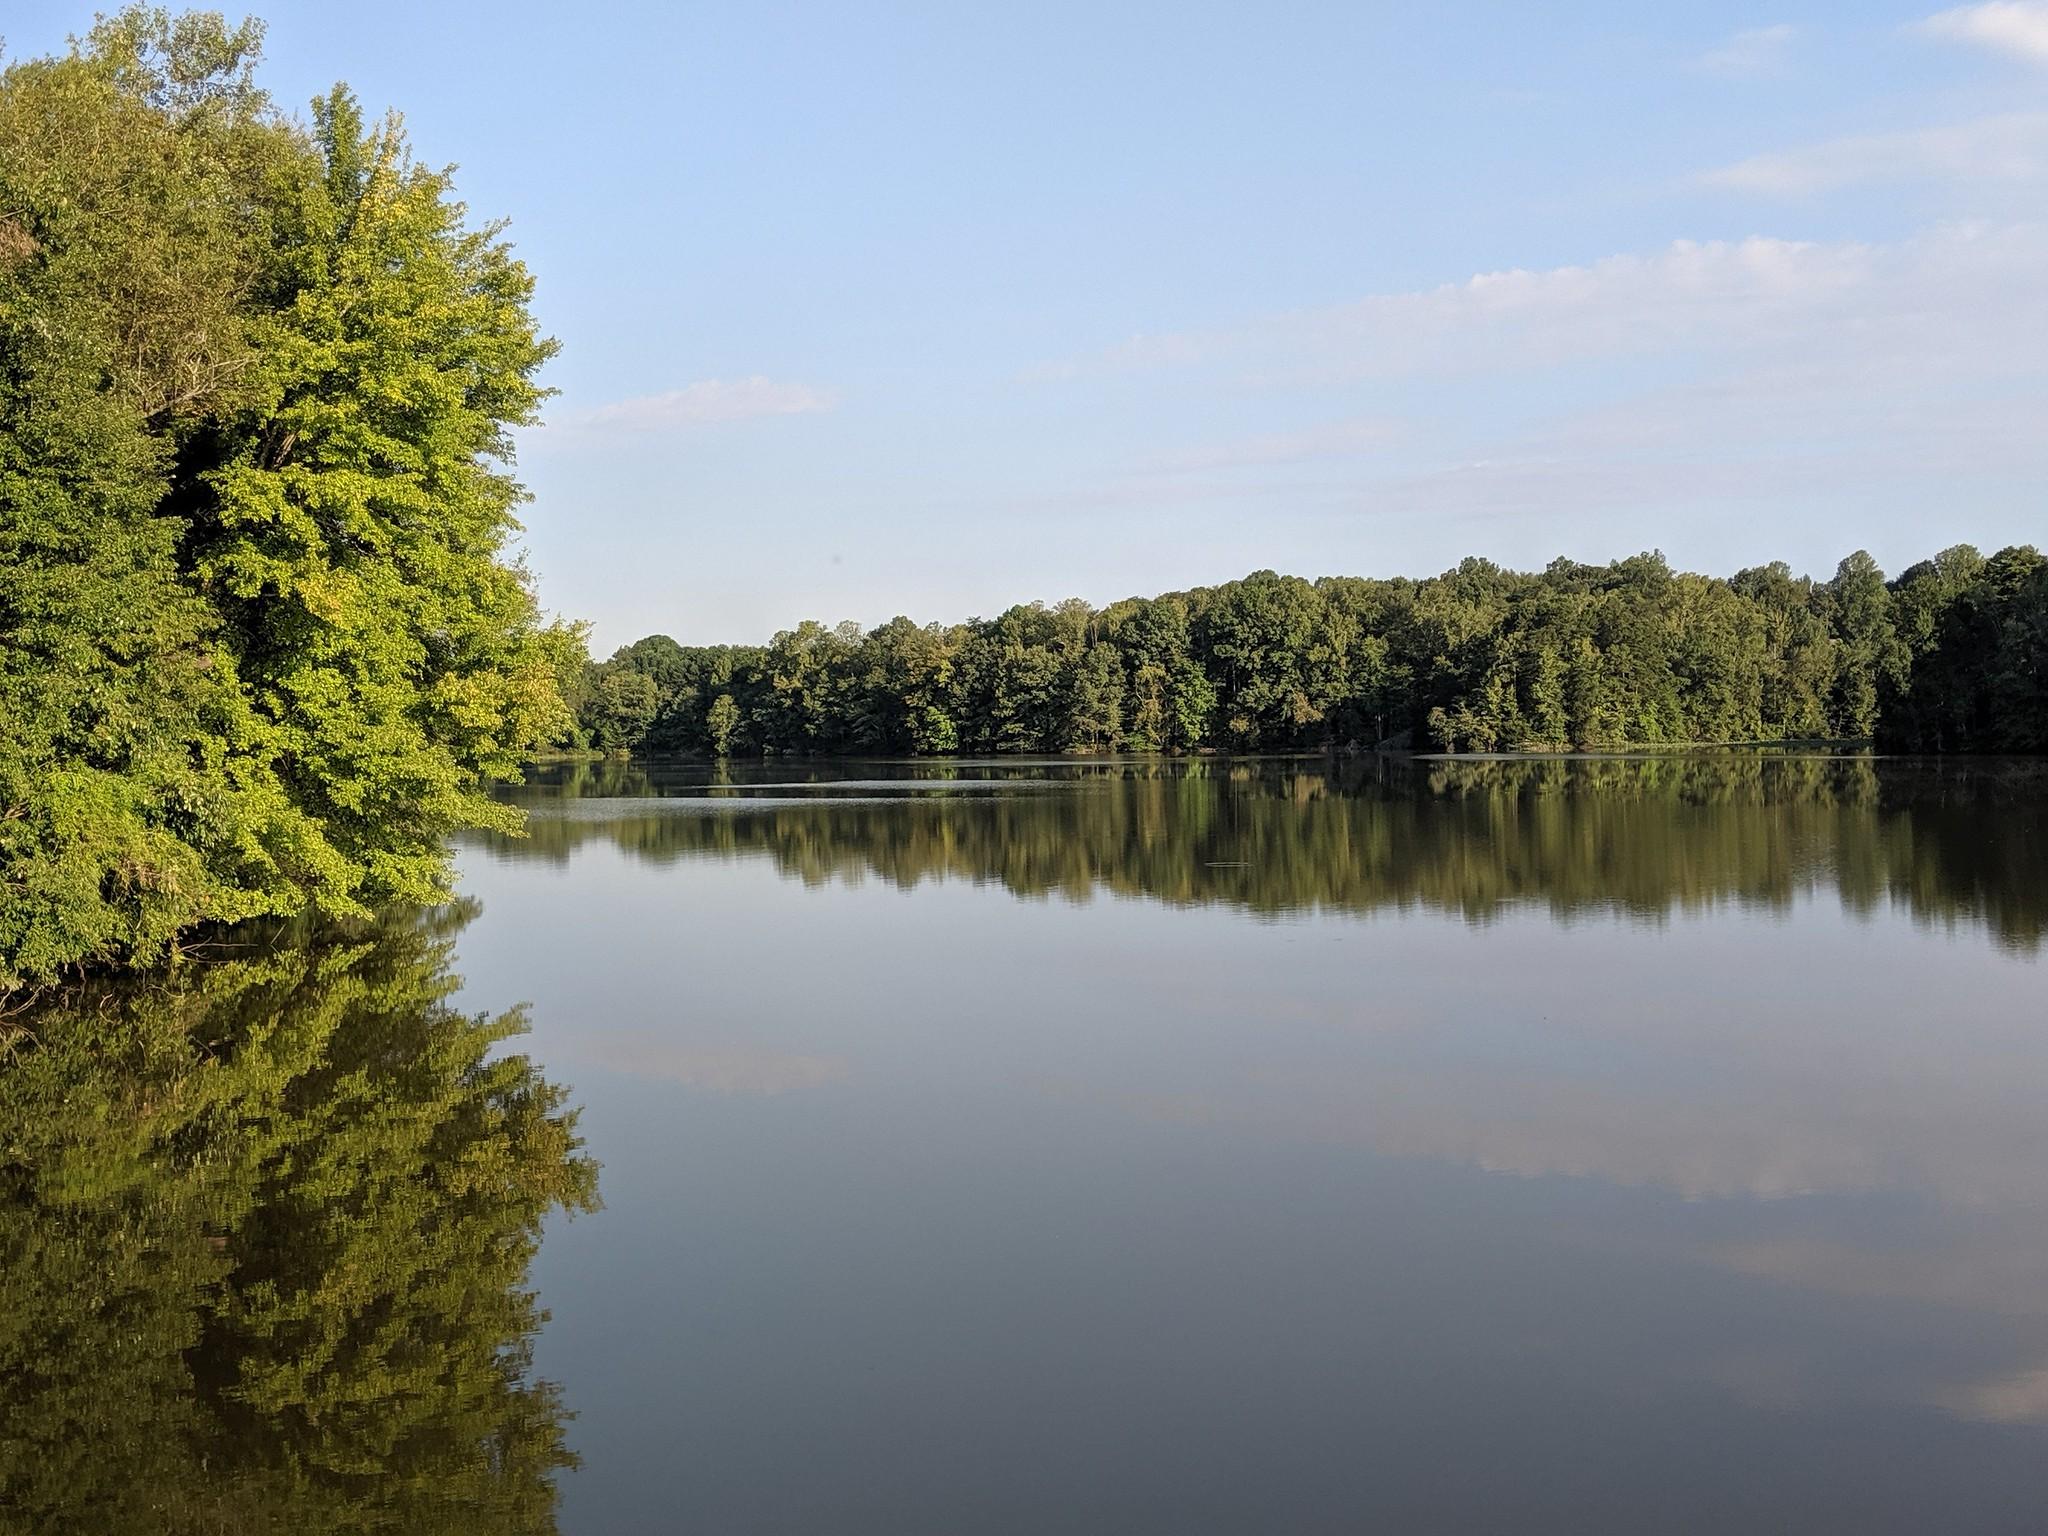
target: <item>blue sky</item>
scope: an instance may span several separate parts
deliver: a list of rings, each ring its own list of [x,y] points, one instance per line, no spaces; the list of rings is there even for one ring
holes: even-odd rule
[[[1950,543],[2042,542],[2048,427],[2048,0],[1969,5],[1255,4],[309,4],[272,0],[266,81],[290,105],[343,78],[373,107],[400,107],[424,159],[455,162],[476,214],[503,217],[540,280],[539,314],[563,344],[548,425],[522,438],[529,554],[549,608],[594,620],[601,651],[653,630],[691,641],[760,640],[800,619],[966,618],[1032,598],[1110,600],[1276,568],[1302,574],[1429,574],[1472,552],[1522,567],[1662,548],[1678,564],[1722,573],[1777,557],[1820,574],[1860,544],[1892,570]],[[89,7],[15,1],[1,26],[10,57],[50,50],[91,21]]]

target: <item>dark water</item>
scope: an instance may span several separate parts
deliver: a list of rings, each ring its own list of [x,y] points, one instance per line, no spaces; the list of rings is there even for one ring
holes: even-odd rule
[[[293,941],[226,957],[200,993],[126,996],[48,1018],[0,1077],[0,1511],[22,1530],[745,1532],[2041,1532],[2048,1506],[2048,766],[1689,756],[1625,761],[784,765],[736,770],[563,767],[519,790],[533,835],[462,846],[462,910],[384,923],[341,951]],[[563,1220],[589,1186],[560,1117],[576,1103],[605,1209]],[[497,1013],[524,999],[532,1033],[512,1044]]]

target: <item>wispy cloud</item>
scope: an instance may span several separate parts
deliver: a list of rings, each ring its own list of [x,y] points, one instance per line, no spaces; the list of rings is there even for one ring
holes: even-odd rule
[[[2024,487],[2048,471],[2048,451],[2034,425],[2048,404],[2048,300],[2034,275],[2048,258],[2048,228],[1941,228],[1901,243],[1836,252],[1847,275],[1836,287],[1812,287],[1802,301],[1715,311],[1727,320],[1721,335],[1695,338],[1668,359],[1683,366],[1677,381],[1642,389],[1476,441],[1474,460],[1359,487],[1354,505],[1473,516],[1715,504],[1726,507],[1812,504],[1856,487],[1883,496],[1903,485],[1998,481]]]
[[[1652,254],[1617,254],[1583,265],[1489,272],[1437,287],[1373,295],[1350,303],[1271,315],[1231,329],[1137,336],[1088,357],[1035,371],[1039,378],[1222,366],[1237,368],[1252,382],[1324,382],[1549,366],[1587,356],[1657,353],[1690,341],[1718,344],[1749,328],[1770,328],[1782,314],[1802,312],[1861,281],[1872,258],[1869,247],[1755,237],[1738,241],[1677,241]]]
[[[1437,288],[1375,295],[1346,305],[1282,314],[1228,329],[1139,338],[1068,367],[1070,379],[1115,384],[1138,374],[1160,398],[1177,378],[1212,396],[1216,385],[1274,384],[1273,399],[1327,400],[1328,387],[1386,411],[1134,465],[1124,475],[1070,489],[1075,503],[1160,507],[1266,494],[1333,513],[1455,517],[1811,501],[1863,489],[1979,476],[2020,485],[2048,471],[2048,445],[2032,425],[2048,407],[2047,224],[1943,224],[1898,242],[1692,241],[1572,266],[1485,274]],[[1319,484],[1253,467],[1325,459]],[[1492,410],[1467,405],[1466,379],[1491,385]]]
[[[1920,30],[1934,36],[1985,47],[2038,64],[2048,64],[2048,0],[1992,0],[1988,3],[1963,6],[1940,12],[1920,24]]]
[[[1785,151],[1763,154],[1704,173],[1698,180],[1707,185],[1733,191],[1783,198],[1801,197],[1855,185],[1925,181],[1969,183],[2034,181],[2048,174],[2048,112],[2012,112],[1958,123],[1900,132],[1843,137]]]
[[[1729,78],[1756,78],[1784,73],[1790,49],[1797,35],[1796,29],[1786,23],[1738,31],[1718,47],[1699,57],[1694,66],[1706,73]]]
[[[554,425],[570,429],[648,432],[768,417],[808,414],[832,410],[838,402],[834,393],[807,384],[782,382],[758,375],[739,379],[698,381],[673,390],[565,413]]]

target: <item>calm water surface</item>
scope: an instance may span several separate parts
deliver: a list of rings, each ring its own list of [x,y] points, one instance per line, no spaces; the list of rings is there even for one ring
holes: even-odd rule
[[[529,1002],[526,1073],[503,1103],[565,1085],[600,1173],[601,1213],[549,1219],[528,1282],[552,1320],[520,1313],[516,1266],[461,1285],[412,1285],[455,1318],[424,1332],[483,1383],[424,1431],[389,1422],[445,1388],[417,1349],[418,1394],[348,1387],[362,1420],[340,1444],[335,1408],[301,1422],[209,1381],[266,1382],[216,1321],[176,1339],[221,1452],[301,1482],[407,1474],[445,1491],[377,1528],[632,1533],[2032,1532],[2048,1503],[2048,767],[1780,757],[1592,761],[956,763],[554,768],[516,791],[532,835],[461,846],[462,909],[361,966],[411,996],[462,983],[432,1022]],[[321,1079],[385,1109],[376,1136],[434,1119],[441,1165],[496,1155],[499,1121],[448,1114],[449,1088],[385,1066]],[[288,1162],[256,1205],[265,1232],[347,1199],[349,1172],[323,1149]],[[261,1251],[246,1220],[199,1255],[238,1319],[278,1293],[237,1275]],[[61,1243],[77,1217],[45,1193],[12,1241]],[[288,1373],[309,1336],[263,1334],[267,1370]]]

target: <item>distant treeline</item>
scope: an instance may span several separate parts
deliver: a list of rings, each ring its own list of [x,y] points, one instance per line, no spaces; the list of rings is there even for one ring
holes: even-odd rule
[[[806,621],[764,646],[689,647],[652,635],[593,665],[570,661],[561,686],[578,722],[569,747],[697,755],[1309,750],[1410,746],[1472,751],[1867,738],[1901,751],[2028,752],[2048,751],[2048,561],[2030,546],[1985,556],[1957,545],[1889,580],[1866,552],[1849,555],[1826,582],[1796,576],[1781,562],[1722,579],[1675,571],[1655,552],[1597,567],[1560,559],[1540,573],[1513,572],[1476,558],[1432,579],[1297,578],[1263,571],[1227,584],[1094,608],[1080,600],[1014,607],[993,619],[921,626],[902,616],[871,630]]]

